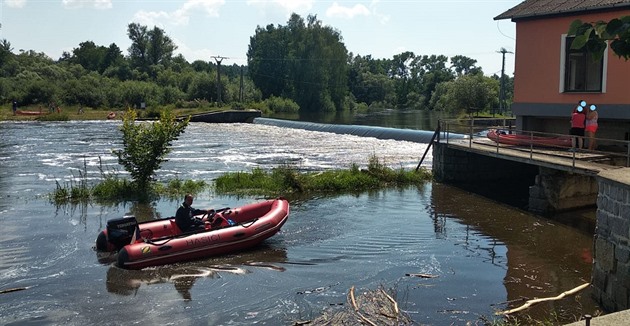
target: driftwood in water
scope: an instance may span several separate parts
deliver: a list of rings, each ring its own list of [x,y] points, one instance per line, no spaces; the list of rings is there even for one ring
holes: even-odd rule
[[[392,296],[382,289],[374,290],[369,290],[356,294],[354,286],[349,289],[347,300],[347,304],[341,308],[326,310],[323,315],[309,322],[297,322],[293,325],[300,325],[306,323],[309,325],[371,325],[414,325],[413,321],[399,309],[398,304]]]
[[[425,278],[436,278],[439,276],[435,275],[422,273],[407,273],[406,276],[416,277]]]
[[[500,311],[495,313],[497,315],[507,315],[515,313],[528,308],[533,305],[537,303],[548,301],[558,300],[564,298],[565,296],[574,294],[584,289],[590,285],[590,283],[586,283],[571,290],[566,291],[555,297],[551,297],[534,299],[526,301],[526,303],[521,306],[517,308],[504,311]]]
[[[12,288],[8,289],[0,290],[0,294],[3,294],[13,292],[25,290],[28,289],[25,287],[21,287],[17,288]]]

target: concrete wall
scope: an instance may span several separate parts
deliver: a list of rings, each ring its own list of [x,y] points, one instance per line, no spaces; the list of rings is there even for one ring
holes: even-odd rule
[[[598,192],[598,185],[595,178],[588,176],[575,174],[543,167],[539,167],[539,173],[536,177],[534,185],[530,187],[529,194],[529,211],[543,215],[572,209],[576,209],[595,205]]]
[[[597,224],[594,242],[594,255],[592,279],[593,294],[598,302],[608,311],[617,311],[630,308],[630,246],[629,242],[630,236],[630,169],[619,169],[611,171],[604,171],[597,177],[600,189],[597,201]]]
[[[456,184],[480,182],[491,182],[504,181],[508,184],[511,179],[523,172],[525,164],[464,151],[450,148],[444,143],[439,143],[435,142],[433,146],[433,164],[432,171],[435,180],[439,182]]]
[[[433,154],[433,174],[436,181],[458,185],[475,183],[482,184],[491,182],[499,185],[501,190],[515,192],[520,190],[514,187],[528,187],[529,195],[528,210],[537,214],[546,215],[568,210],[592,206],[596,203],[598,188],[597,181],[592,177],[532,165],[451,148],[444,143],[435,143]],[[523,177],[532,179],[527,183],[522,182]]]

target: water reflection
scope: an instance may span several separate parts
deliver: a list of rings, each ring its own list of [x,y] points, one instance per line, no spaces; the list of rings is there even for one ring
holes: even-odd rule
[[[520,305],[523,298],[539,298],[561,293],[588,282],[592,263],[592,235],[578,232],[560,223],[550,220],[538,218],[530,214],[499,205],[491,210],[485,209],[477,196],[465,193],[457,188],[435,184],[432,193],[433,217],[437,237],[447,237],[447,220],[456,219],[467,225],[466,234],[483,234],[493,238],[492,244],[481,247],[474,243],[470,243],[467,236],[460,245],[473,255],[481,255],[490,263],[507,267],[503,280],[507,293],[507,303],[512,307]],[[528,310],[528,314],[543,319],[554,311],[567,320],[585,313],[596,314],[601,310],[590,298],[590,288],[575,296],[557,301],[552,301],[537,305]],[[496,251],[501,245],[506,247],[504,254]]]
[[[211,258],[197,261],[178,264],[174,264],[139,270],[127,270],[119,268],[112,263],[107,271],[106,288],[108,292],[126,296],[135,295],[142,286],[149,286],[157,284],[171,283],[184,300],[193,300],[190,290],[192,289],[196,281],[201,278],[220,278],[223,273],[242,275],[250,273],[257,269],[266,269],[284,273],[285,269],[281,264],[286,263],[287,259],[286,249],[272,248],[264,244],[254,249],[236,254]],[[112,261],[114,256],[107,257]]]

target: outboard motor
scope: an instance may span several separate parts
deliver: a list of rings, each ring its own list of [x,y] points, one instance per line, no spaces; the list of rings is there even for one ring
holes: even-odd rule
[[[127,216],[125,217],[116,219],[108,220],[106,230],[105,232],[101,232],[97,238],[96,245],[98,251],[117,251],[121,249],[126,245],[131,243],[139,238],[140,234],[137,219],[133,216]]]

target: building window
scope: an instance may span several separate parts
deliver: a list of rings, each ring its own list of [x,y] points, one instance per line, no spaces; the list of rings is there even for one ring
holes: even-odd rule
[[[565,48],[564,67],[564,92],[602,92],[603,88],[604,64],[604,60],[594,61],[591,54],[587,52],[585,48],[578,50],[571,49],[571,43],[575,37],[565,37]],[[607,55],[607,49],[604,55],[604,59]]]

